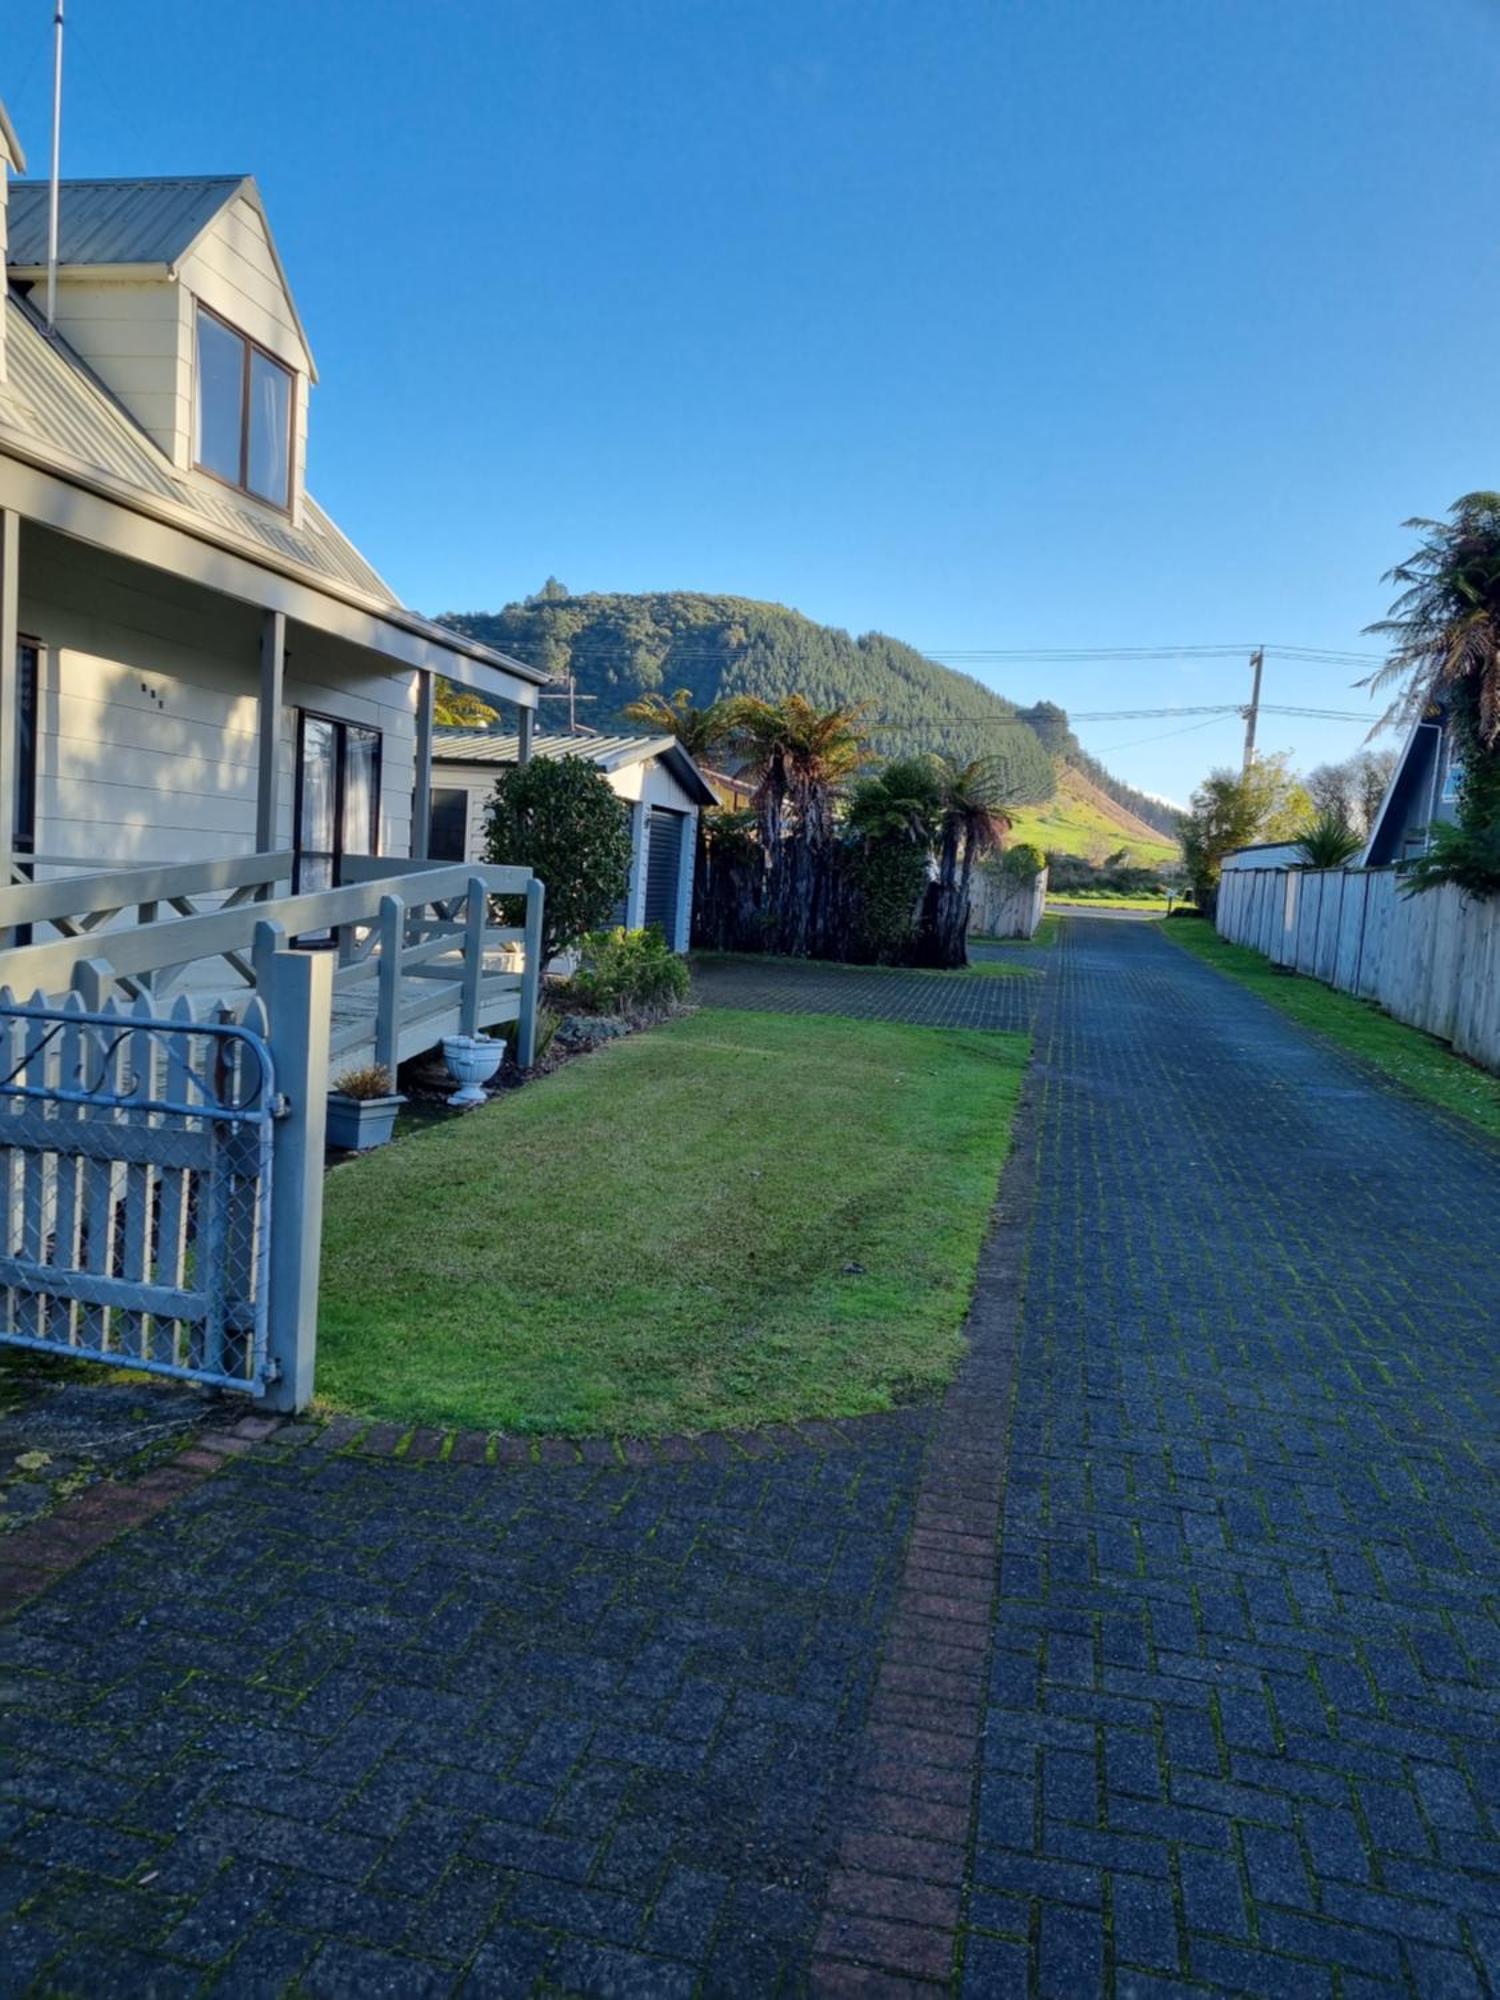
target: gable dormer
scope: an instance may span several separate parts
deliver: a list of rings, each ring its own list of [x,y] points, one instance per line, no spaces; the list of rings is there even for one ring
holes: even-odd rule
[[[60,199],[57,328],[184,476],[208,481],[300,520],[303,504],[308,392],[316,376],[312,356],[252,177],[62,182]],[[9,263],[12,281],[40,286],[45,280],[47,188],[44,182],[20,182],[11,187]]]

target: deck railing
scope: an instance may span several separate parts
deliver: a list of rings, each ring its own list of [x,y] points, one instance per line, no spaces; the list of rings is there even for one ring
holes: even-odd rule
[[[160,1003],[191,974],[196,986],[230,975],[240,990],[257,987],[270,954],[300,939],[325,940],[335,954],[333,1051],[347,1055],[369,1046],[373,1059],[394,1070],[406,1041],[429,1023],[434,1041],[456,1020],[457,1032],[471,1034],[494,1021],[517,1020],[517,1058],[524,1068],[534,1058],[544,886],[527,869],[473,864],[440,864],[351,857],[341,887],[266,899],[266,891],[290,876],[290,854],[264,854],[231,860],[114,871],[0,888],[0,936],[48,924],[58,936],[0,950],[0,981],[18,993],[56,996],[78,989],[88,1005],[98,1005],[112,988]],[[526,923],[518,928],[495,922],[494,898],[524,898]],[[202,912],[197,900],[215,893],[227,898],[217,910]],[[363,1006],[363,988],[374,987],[374,1009]]]

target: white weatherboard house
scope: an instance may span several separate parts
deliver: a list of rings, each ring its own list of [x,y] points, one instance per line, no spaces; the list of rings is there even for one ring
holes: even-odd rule
[[[517,705],[526,755],[540,673],[412,613],[309,495],[304,481],[314,360],[253,179],[239,176],[61,183],[55,326],[45,325],[48,186],[7,177],[23,160],[8,119],[1,134],[0,223],[7,247],[0,329],[0,937],[41,942],[90,922],[114,939],[121,926],[363,883],[426,858],[435,675]],[[335,1054],[371,1054],[371,1008],[355,995],[335,1008]],[[412,1054],[443,1010],[427,1007],[384,1044],[385,1056]],[[190,985],[235,968],[214,943]],[[9,984],[57,976],[51,961],[15,965]],[[113,942],[101,956],[130,975]]]
[[[514,1021],[522,1062],[534,1047],[543,887],[523,869],[428,860],[434,684],[439,674],[519,712],[517,756],[528,756],[540,673],[410,611],[316,503],[305,483],[314,359],[254,181],[243,176],[62,182],[56,263],[48,273],[49,188],[25,180],[21,144],[0,108],[0,1119],[0,1341],[93,1354],[305,1403],[315,1309],[324,1101],[331,1071],[376,1060],[390,1067],[448,1037]],[[525,928],[500,926],[501,897],[524,897]]]
[[[584,757],[596,765],[631,811],[632,859],[629,886],[616,920],[630,928],[658,925],[674,951],[685,952],[689,945],[697,828],[700,810],[716,804],[716,795],[692,758],[672,736],[555,736],[536,737],[532,753],[539,758]],[[452,862],[483,860],[485,850],[485,810],[500,769],[517,763],[521,747],[515,734],[439,730],[435,742],[429,855]]]

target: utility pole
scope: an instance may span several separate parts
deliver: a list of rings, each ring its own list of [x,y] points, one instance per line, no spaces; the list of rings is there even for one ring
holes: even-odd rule
[[[1243,774],[1248,775],[1254,760],[1257,728],[1264,660],[1264,647],[1257,647],[1251,656],[1252,685],[1250,703],[1242,710],[1246,723],[1243,764]]]
[[[597,696],[577,693],[576,677],[570,672],[563,687],[554,689],[546,688],[539,690],[538,700],[567,699],[569,706],[569,735],[578,733],[576,706],[579,701],[587,702],[596,700]]]

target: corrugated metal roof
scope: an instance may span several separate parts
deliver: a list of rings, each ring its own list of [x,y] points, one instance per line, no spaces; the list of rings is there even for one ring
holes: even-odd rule
[[[547,735],[533,737],[532,754],[541,758],[585,757],[607,772],[636,763],[661,759],[680,783],[701,805],[717,804],[717,797],[694,761],[671,734],[648,737],[635,735],[595,736]],[[516,734],[439,729],[434,734],[434,763],[476,763],[486,765],[512,765],[517,761],[519,744]]]
[[[532,755],[543,758],[584,757],[608,770],[656,757],[677,746],[670,735],[647,737],[635,735],[599,736],[541,735],[533,737]],[[439,730],[434,733],[434,759],[501,764],[513,764],[517,760],[519,744],[516,734]]]
[[[170,264],[183,254],[225,205],[248,183],[248,175],[149,179],[65,180],[59,186],[59,262],[64,265]],[[47,261],[48,185],[45,181],[16,181],[10,187],[8,263],[23,267],[39,267]]]

